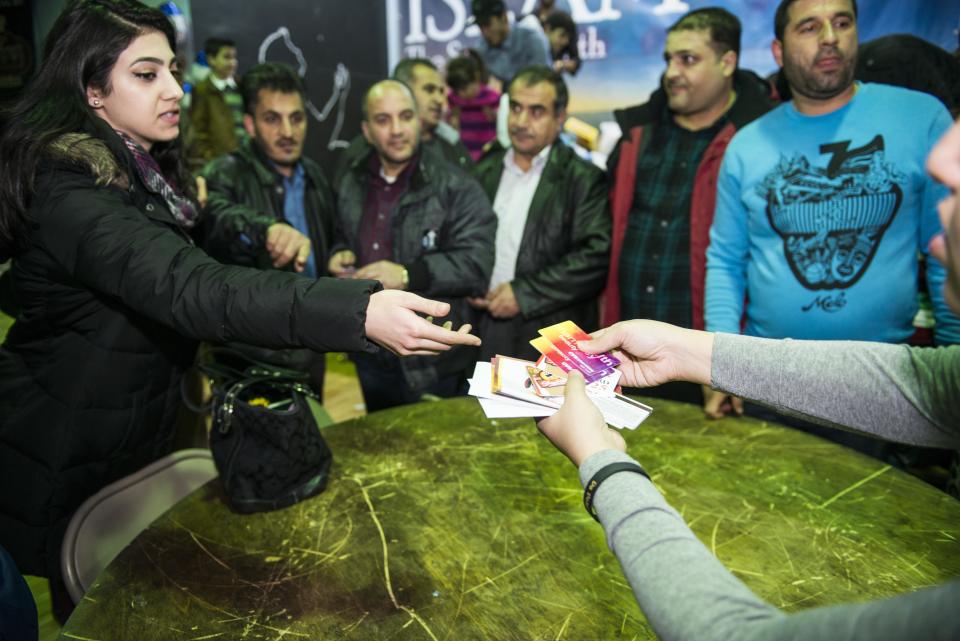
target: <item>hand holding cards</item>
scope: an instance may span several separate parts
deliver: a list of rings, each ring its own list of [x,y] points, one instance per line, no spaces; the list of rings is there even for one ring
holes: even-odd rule
[[[562,406],[567,373],[573,371],[581,371],[587,384],[586,391],[603,414],[606,422],[615,427],[634,429],[652,412],[652,408],[616,393],[621,374],[615,367],[621,362],[611,354],[587,354],[577,347],[578,340],[590,340],[589,336],[573,323],[568,321],[540,330],[541,337],[530,342],[543,355],[535,362],[497,355],[490,363],[478,362],[471,380],[469,394],[477,397],[488,418],[542,417],[551,415]]]
[[[588,354],[577,347],[577,342],[581,340],[590,340],[590,336],[572,322],[567,321],[539,330],[540,337],[529,342],[533,347],[565,372],[576,370],[581,372],[588,384],[612,374],[616,371],[615,367],[621,362],[611,354]]]

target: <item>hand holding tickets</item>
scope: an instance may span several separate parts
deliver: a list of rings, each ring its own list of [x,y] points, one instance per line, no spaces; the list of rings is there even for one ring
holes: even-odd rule
[[[649,407],[616,393],[621,373],[616,367],[621,362],[611,354],[588,354],[577,347],[578,340],[590,340],[590,336],[569,320],[538,331],[542,335],[530,343],[543,355],[535,362],[497,355],[491,362],[477,362],[473,377],[470,381],[470,395],[477,397],[488,418],[543,417],[553,415],[563,404],[567,373],[575,371],[580,372],[586,383],[586,393],[602,413],[606,422],[615,427],[635,429],[653,410]]]
[[[554,416],[537,420],[539,430],[579,468],[584,461],[597,452],[609,449],[626,452],[626,444],[622,436],[605,425],[605,419],[586,393],[585,383],[578,371],[570,374],[570,392],[568,401]]]
[[[611,353],[589,354],[577,348],[577,342],[581,340],[590,341],[591,337],[571,321],[567,321],[539,330],[541,337],[530,341],[531,345],[564,371],[569,372],[575,369],[581,373],[588,384],[612,374],[616,371],[615,367],[621,362]]]

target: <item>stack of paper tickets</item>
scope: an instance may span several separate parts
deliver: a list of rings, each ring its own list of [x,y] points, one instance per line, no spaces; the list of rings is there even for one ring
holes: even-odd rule
[[[542,355],[536,362],[498,355],[489,362],[477,362],[468,394],[477,397],[488,418],[548,417],[562,406],[567,373],[574,370],[581,372],[587,384],[586,391],[603,415],[607,423],[614,427],[634,429],[650,415],[652,408],[617,393],[621,372],[615,368],[621,362],[611,354],[587,354],[577,348],[577,341],[590,338],[570,320],[538,331],[542,335],[530,342]]]

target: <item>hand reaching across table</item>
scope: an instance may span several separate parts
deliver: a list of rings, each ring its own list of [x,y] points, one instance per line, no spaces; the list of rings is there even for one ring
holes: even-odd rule
[[[471,324],[465,324],[455,331],[435,325],[428,320],[417,315],[417,312],[438,318],[449,314],[450,304],[424,298],[411,293],[397,290],[384,290],[371,295],[367,309],[365,328],[367,337],[392,352],[401,356],[437,354],[457,345],[479,346],[481,341],[478,337],[470,334]]]

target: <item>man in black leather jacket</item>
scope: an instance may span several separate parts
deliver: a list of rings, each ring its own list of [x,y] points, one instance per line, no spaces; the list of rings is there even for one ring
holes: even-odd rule
[[[476,311],[475,327],[482,340],[481,359],[498,354],[535,358],[537,354],[528,341],[537,336],[537,329],[570,319],[589,332],[598,326],[597,298],[606,280],[611,230],[605,178],[601,170],[578,157],[574,151],[559,139],[567,102],[567,88],[561,76],[544,65],[523,68],[509,84],[510,113],[509,118],[510,149],[495,148],[482,158],[474,173],[492,200],[499,220],[496,262],[486,295],[470,300]]]
[[[333,276],[378,279],[386,289],[404,289],[450,302],[453,326],[466,322],[471,314],[465,297],[483,294],[493,265],[496,221],[488,199],[472,177],[437,154],[425,152],[420,143],[420,119],[411,89],[396,80],[385,80],[371,87],[364,99],[363,133],[370,151],[353,160],[335,186],[337,202],[337,238],[328,267]],[[368,411],[415,402],[426,392],[446,397],[458,394],[475,357],[475,351],[456,348],[434,359],[414,357],[401,360],[390,354],[357,355],[355,360]]]
[[[251,267],[292,269],[312,278],[324,276],[332,237],[334,206],[332,191],[319,165],[302,154],[307,128],[304,89],[298,74],[286,64],[264,63],[252,68],[244,77],[240,87],[244,102],[244,123],[249,135],[236,151],[210,161],[202,172],[207,184],[208,198],[203,218],[205,225],[205,249],[223,262]],[[315,392],[322,394],[325,365],[324,355],[300,349],[270,350],[232,344],[252,358],[309,373]]]

